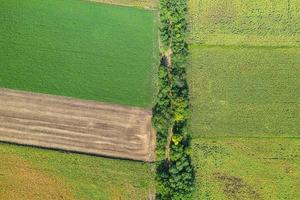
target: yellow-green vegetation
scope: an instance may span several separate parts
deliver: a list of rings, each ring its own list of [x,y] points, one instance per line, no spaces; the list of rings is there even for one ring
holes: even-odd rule
[[[249,48],[216,46],[215,47],[199,46],[193,46],[191,49],[189,75],[191,95],[191,100],[193,107],[191,127],[195,137],[206,135],[220,136],[229,135],[248,135],[265,136],[269,135],[284,136],[299,136],[300,124],[300,97],[299,93],[300,89],[299,69],[300,65],[300,48],[247,47]]]
[[[268,200],[287,199],[298,199],[300,196],[300,138],[252,138],[243,137],[233,139],[229,137],[227,138],[216,137],[214,138],[205,138],[193,139],[193,158],[197,171],[197,189],[195,192],[194,199],[216,200],[221,199],[227,200],[230,199],[237,200],[250,199],[255,200],[264,199]]]
[[[211,199],[215,200],[224,199],[296,199],[300,196],[299,183],[300,150],[299,125],[300,117],[299,78],[300,52],[299,48],[266,47],[210,46],[201,45],[191,47],[190,65],[188,76],[191,94],[192,114],[191,129],[193,133],[192,160],[197,168],[197,189],[194,195],[194,199]]]
[[[77,0],[0,0],[0,24],[1,28],[0,49],[0,87],[74,97],[79,98],[145,107],[151,107],[155,88],[153,73],[156,73],[157,57],[158,57],[157,44],[156,12],[148,10],[104,4],[93,2]]]
[[[189,153],[190,145],[190,136],[187,131],[188,127],[189,111],[189,92],[186,77],[186,65],[189,52],[186,40],[186,34],[188,29],[187,24],[187,0],[160,0],[160,18],[161,26],[160,30],[161,48],[161,62],[159,67],[158,80],[158,87],[157,102],[153,109],[153,117],[152,119],[153,125],[156,130],[156,153],[157,157],[156,180],[156,200],[187,200],[192,198],[192,194],[195,184],[195,172],[191,161],[191,157]]]
[[[154,173],[151,165],[132,161],[119,160],[67,153],[57,152],[49,150],[44,150],[28,147],[24,147],[0,143],[0,199],[13,200],[25,199],[38,200],[68,199],[97,200],[146,200],[150,190],[153,186],[153,181]]]
[[[10,153],[4,152],[2,147],[0,147],[0,157],[1,161],[0,168],[0,199],[11,200],[17,200],[28,199],[35,200],[39,199],[41,200],[64,199],[69,200],[74,198],[66,184],[62,181],[58,179],[32,167],[31,164],[26,161],[19,156]]]
[[[261,0],[189,0],[189,10],[190,30],[189,41],[191,45],[190,65],[188,69],[188,78],[191,94],[192,113],[190,126],[190,130],[193,134],[191,154],[197,170],[197,188],[194,194],[194,200],[203,199],[221,200],[234,199],[275,199],[298,199],[300,195],[299,185],[300,175],[300,98],[299,94],[300,88],[299,70],[300,64],[300,1],[296,0],[279,1]]]
[[[280,45],[284,46],[289,45],[296,46],[300,46],[300,1],[298,0],[242,0],[189,0],[190,20],[189,26],[191,31],[190,42],[199,44],[222,45],[231,45],[235,44],[252,45],[271,45],[276,46]]]
[[[105,3],[119,5],[126,6],[141,7],[147,9],[156,9],[158,6],[158,0],[88,0],[91,1],[102,3]]]

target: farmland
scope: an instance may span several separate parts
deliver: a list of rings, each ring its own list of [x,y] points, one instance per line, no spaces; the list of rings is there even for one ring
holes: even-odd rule
[[[277,1],[267,0],[189,0],[190,17],[190,42],[196,44],[219,45],[245,45],[268,46],[300,46],[300,1],[296,0]]]
[[[300,119],[300,112],[299,108],[300,100],[299,95],[300,87],[299,71],[300,61],[300,48],[275,48],[253,47],[244,48],[242,47],[217,47],[195,46],[191,48],[191,66],[189,75],[191,94],[191,99],[193,107],[192,120],[192,130],[195,135],[221,136],[230,135],[236,136],[240,135],[265,136],[269,135],[280,136],[299,136],[300,125],[297,123]]]
[[[157,44],[156,16],[155,11],[109,5],[91,2],[76,0],[53,1],[31,0],[26,1],[16,0],[11,1],[1,0],[0,15],[1,34],[0,45],[0,58],[1,62],[0,87],[66,96],[122,104],[145,107],[151,107],[155,88],[155,79],[153,75],[156,71],[157,57]]]
[[[24,96],[2,96],[0,108],[0,126],[2,139],[9,135],[13,138],[20,137],[17,143],[34,145],[60,149],[56,144],[66,144],[66,138],[70,140],[70,145],[80,146],[86,153],[91,143],[99,142],[91,145],[98,149],[101,155],[112,156],[108,151],[119,152],[115,156],[126,158],[119,150],[123,148],[124,152],[131,152],[148,160],[148,144],[151,113],[149,109],[152,105],[156,82],[155,74],[158,59],[156,11],[142,9],[141,7],[153,8],[155,1],[138,1],[134,0],[122,1],[122,5],[138,7],[138,8],[103,4],[90,1],[72,0],[30,0],[26,1],[16,0],[0,0],[1,5],[0,10],[0,87],[31,92]],[[14,200],[23,199],[43,200],[61,199],[146,200],[149,194],[153,194],[154,169],[152,165],[141,162],[113,159],[33,148],[0,143],[0,199]],[[28,139],[35,142],[48,135],[50,140],[44,141],[44,145],[30,143]],[[35,97],[44,95],[34,92],[56,95],[55,97],[42,99]],[[113,117],[112,123],[106,124],[108,117]],[[83,139],[84,135],[89,136],[87,144]],[[84,105],[85,100],[95,100]],[[59,96],[72,97],[73,100],[62,100],[69,98]],[[117,0],[108,3],[119,4]],[[116,147],[110,146],[114,140]],[[118,126],[118,121],[124,125]],[[112,130],[119,126],[119,130]],[[108,102],[103,103],[93,101]]]
[[[193,198],[198,199],[295,199],[300,193],[297,187],[299,183],[300,150],[299,123],[300,118],[299,111],[299,80],[300,48],[265,47],[215,46],[191,46],[190,66],[188,76],[190,85],[192,109],[191,124],[191,130],[193,134],[192,157],[198,173],[196,177],[198,186]]]
[[[204,199],[208,200],[225,199],[251,199],[255,200],[262,199],[297,199],[300,195],[300,191],[299,187],[300,181],[300,138],[269,138],[271,137],[260,138],[248,137],[246,136],[234,139],[230,137],[201,138],[193,140],[193,160],[199,173],[197,174],[198,186],[193,199]]]
[[[107,104],[70,98],[16,91],[0,89],[0,140],[2,141],[52,148],[113,157],[130,159],[142,161],[154,161],[154,156],[155,137],[151,125],[151,111],[138,108]]]
[[[0,86],[8,89],[0,89],[0,139],[4,141],[37,146],[147,161],[153,161],[153,139],[150,125],[151,109],[153,113],[152,124],[157,133],[156,164],[106,158],[0,143],[0,199],[67,199],[142,200],[154,195],[154,181],[156,186],[156,199],[191,199],[224,200],[297,199],[300,195],[300,95],[300,0],[270,0],[160,0],[160,12],[153,10],[158,2],[149,0],[43,0],[0,0],[0,61]],[[158,46],[159,29],[161,40]],[[159,13],[161,18],[159,23],[157,17]],[[27,94],[15,90],[25,90]],[[6,91],[16,91],[7,95]]]
[[[150,190],[153,185],[153,174],[151,165],[130,161],[116,160],[104,158],[58,152],[47,150],[43,150],[0,143],[0,155],[1,159],[0,172],[0,199],[12,200],[27,199],[41,200],[66,199],[70,200],[75,199],[95,199],[112,200],[116,199],[129,200],[146,200]]]
[[[190,36],[189,34],[190,50],[188,77],[192,112],[191,117],[190,130],[193,136],[191,153],[196,171],[197,188],[194,194],[194,199],[211,199],[215,200],[236,199],[297,199],[300,195],[299,185],[300,147],[300,115],[299,80],[300,52],[299,44],[300,38],[300,2],[295,0],[285,1],[251,1],[229,0],[224,1],[190,0],[189,4]]]

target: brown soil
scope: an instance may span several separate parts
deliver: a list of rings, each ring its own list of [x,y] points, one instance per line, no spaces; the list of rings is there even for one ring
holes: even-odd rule
[[[3,89],[0,89],[0,141],[58,149],[114,157],[146,161],[154,161],[154,155],[155,135],[151,125],[151,111],[137,108],[108,104],[62,97]]]
[[[65,187],[62,183],[55,179],[44,174],[37,170],[32,168],[30,165],[20,158],[12,155],[5,154],[0,152],[0,156],[1,162],[5,163],[5,165],[0,164],[0,199],[11,200],[22,200],[26,199],[35,200],[69,200],[74,199],[70,193]]]

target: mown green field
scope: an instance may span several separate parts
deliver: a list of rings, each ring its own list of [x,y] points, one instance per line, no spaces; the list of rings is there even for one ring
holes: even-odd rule
[[[285,46],[300,46],[300,0],[283,0],[285,1],[273,0],[189,0],[190,20],[190,43],[217,45],[257,45],[262,46],[269,45],[276,46],[280,45]]]
[[[117,6],[77,0],[53,0],[49,1],[37,0],[0,0],[0,24],[1,28],[0,41],[0,70],[0,87],[4,87],[51,94],[69,96],[79,98],[145,107],[151,107],[155,88],[153,74],[155,74],[158,55],[157,48],[156,12],[141,9]]]
[[[197,189],[195,192],[194,199],[217,200],[221,199],[228,200],[247,200],[245,199],[258,200],[262,199],[269,200],[280,200],[284,199],[295,200],[300,197],[300,138],[261,138],[243,137],[234,139],[230,137],[216,137],[214,138],[201,138],[193,140],[193,160],[197,170]]]
[[[190,64],[188,68],[188,80],[190,88],[192,108],[190,130],[193,135],[191,152],[197,172],[196,176],[197,184],[193,199],[222,200],[254,200],[263,199],[267,200],[298,199],[300,195],[299,185],[300,175],[300,92],[300,11],[300,2],[296,0],[279,1],[263,0],[246,1],[238,0],[189,0],[189,9],[190,30],[189,41],[191,45]]]
[[[193,46],[191,50],[189,74],[192,110],[193,108],[191,127],[194,135],[223,136],[228,135],[239,136],[243,135],[262,136],[274,135],[275,136],[299,136],[300,124],[300,85],[299,71],[300,63],[300,48],[250,47],[246,48],[240,47],[232,47],[216,46],[212,47],[202,46]]]
[[[299,78],[300,54],[300,48],[219,46],[191,46],[190,66],[188,76],[191,94],[192,114],[190,127],[193,134],[192,151],[193,162],[197,170],[197,184],[194,199],[210,199],[214,200],[241,199],[249,200],[266,199],[297,199],[300,195],[299,185],[300,171],[300,128],[299,124],[300,118]]]
[[[13,200],[24,199],[41,200],[66,199],[99,200],[146,200],[153,185],[154,170],[151,165],[132,161],[118,160],[82,155],[64,153],[27,147],[24,147],[0,143],[0,199]]]

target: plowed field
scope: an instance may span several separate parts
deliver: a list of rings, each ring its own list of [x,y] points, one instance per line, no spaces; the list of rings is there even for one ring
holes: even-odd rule
[[[151,126],[151,111],[143,109],[130,107],[99,103],[95,102],[41,94],[36,94],[11,90],[0,89],[0,140],[8,142],[58,149],[122,158],[146,161],[152,161],[154,158],[153,154],[154,144],[154,135]]]

